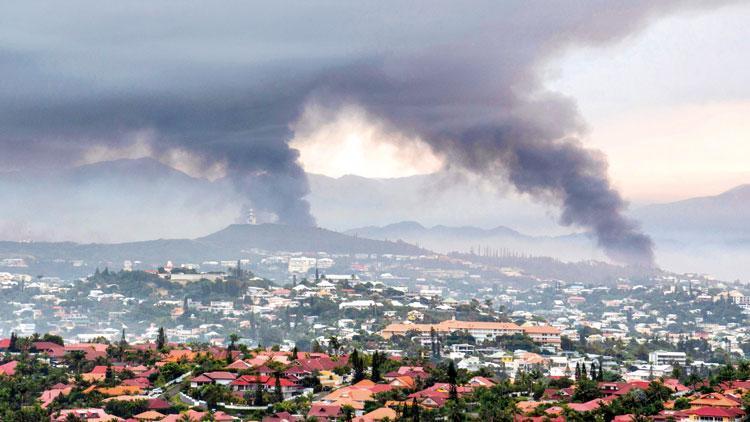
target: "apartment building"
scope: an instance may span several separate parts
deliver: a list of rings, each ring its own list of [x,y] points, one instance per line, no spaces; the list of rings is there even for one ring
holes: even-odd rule
[[[415,331],[423,335],[429,335],[432,330],[441,335],[445,335],[458,331],[466,331],[479,342],[501,336],[507,336],[517,334],[526,334],[539,344],[547,345],[560,346],[560,332],[557,328],[550,326],[520,326],[514,323],[494,322],[460,321],[454,319],[443,321],[437,324],[405,324],[399,323],[391,324],[384,328],[380,334],[383,338],[387,339],[394,335],[404,335],[408,332]]]

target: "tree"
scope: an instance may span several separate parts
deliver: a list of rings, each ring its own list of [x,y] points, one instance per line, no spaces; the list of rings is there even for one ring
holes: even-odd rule
[[[466,410],[463,402],[458,400],[450,400],[445,403],[444,410],[446,414],[448,421],[453,422],[460,422],[464,420],[464,416]]]
[[[18,338],[15,332],[12,332],[11,335],[9,342],[9,346],[8,350],[11,352],[17,352],[18,350]]]
[[[695,372],[691,372],[688,376],[686,380],[686,384],[691,387],[692,390],[695,390],[698,384],[702,382],[702,378],[697,374]]]
[[[105,381],[104,381],[106,385],[110,386],[114,385],[115,381],[112,365],[107,365],[105,373]]]
[[[685,397],[681,397],[677,399],[676,399],[673,406],[674,410],[680,410],[689,409],[691,405],[690,404],[690,399],[689,399]],[[745,400],[743,395],[743,404]]]
[[[160,351],[164,351],[167,343],[167,339],[165,331],[163,327],[159,327],[158,333],[156,341],[157,349]]]
[[[447,372],[449,387],[449,399],[454,402],[458,401],[457,382],[457,371],[454,363],[451,359],[448,366]]]
[[[411,418],[412,422],[420,422],[420,412],[419,405],[418,405],[416,397],[413,400],[411,408]]]
[[[597,381],[590,380],[582,377],[577,383],[572,397],[573,401],[578,402],[585,402],[601,397],[602,393],[599,389]]]
[[[225,386],[217,384],[209,384],[202,387],[199,391],[199,395],[201,399],[206,401],[208,408],[215,408],[218,402],[228,402],[232,400],[233,396],[230,390]]]
[[[332,354],[338,354],[338,350],[339,350],[341,346],[336,336],[331,336],[329,339],[328,343]]]
[[[231,364],[233,360],[232,356],[232,352],[237,349],[236,348],[236,343],[240,340],[240,336],[236,333],[232,333],[229,337],[230,342],[228,346],[227,351],[226,361]]]
[[[73,351],[66,353],[63,358],[67,365],[72,370],[78,375],[81,371],[84,363],[86,359],[86,355],[84,351],[80,350],[73,350]]]
[[[282,402],[284,398],[280,380],[281,374],[278,370],[274,372],[275,384],[275,396],[276,402]]]
[[[372,356],[371,369],[371,381],[378,383],[381,379],[380,367],[381,363],[381,354],[376,350]]]
[[[253,401],[253,405],[256,406],[263,406],[265,405],[264,400],[262,386],[259,382],[256,386],[254,399]]]
[[[351,364],[354,372],[352,382],[355,383],[365,378],[364,361],[362,357],[360,357],[359,352],[355,348],[350,357]]]
[[[40,341],[47,342],[49,342],[57,344],[61,346],[64,346],[64,341],[62,337],[61,336],[48,333],[45,333],[40,339]]]
[[[298,359],[298,348],[296,344],[295,345],[292,350],[291,354],[291,358],[293,361]]]
[[[351,422],[353,419],[353,417],[355,410],[351,405],[345,404],[347,405],[343,405],[341,410],[343,414],[343,418],[345,422]]]
[[[122,359],[125,353],[125,349],[127,346],[126,336],[125,333],[125,329],[123,328],[122,330],[121,337],[118,348],[118,359]]]
[[[489,388],[485,388],[477,389],[473,392],[474,398],[478,405],[479,420],[497,422],[512,422],[517,411],[515,401],[510,394],[510,384],[506,383],[501,383]]]
[[[439,358],[437,349],[436,330],[431,325],[430,330],[431,356],[433,360],[437,360]]]
[[[130,418],[133,416],[148,410],[148,400],[111,400],[106,403],[105,410],[109,413],[122,418]]]

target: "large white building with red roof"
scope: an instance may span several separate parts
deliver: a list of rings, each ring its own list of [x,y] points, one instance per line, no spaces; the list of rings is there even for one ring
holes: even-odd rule
[[[422,335],[429,335],[432,330],[441,335],[445,335],[458,331],[466,331],[479,342],[501,336],[509,336],[517,334],[526,334],[534,341],[540,344],[559,347],[561,343],[560,330],[548,325],[536,325],[520,326],[514,323],[507,322],[460,321],[453,319],[434,324],[418,324],[396,323],[387,326],[379,333],[383,338],[388,339],[394,335],[403,335],[414,330]]]

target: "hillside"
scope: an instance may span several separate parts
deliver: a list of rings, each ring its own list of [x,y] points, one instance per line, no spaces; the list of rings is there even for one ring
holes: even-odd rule
[[[670,203],[649,205],[634,211],[634,215],[642,221],[646,230],[658,236],[684,239],[689,238],[699,240],[721,240],[725,242],[747,242],[750,238],[750,227],[747,223],[750,219],[750,184],[742,185],[715,196],[698,197]]]
[[[427,252],[408,243],[374,240],[352,236],[320,228],[304,227],[298,227],[274,224],[246,225],[234,224],[223,230],[195,240],[196,241],[230,251],[248,250],[254,248],[272,251],[305,251],[314,252],[323,251],[331,253],[365,253],[388,254],[422,254]]]
[[[411,254],[421,254],[427,252],[417,247],[403,242],[387,242],[354,237],[319,228],[299,227],[271,224],[261,225],[232,225],[220,231],[198,239],[166,239],[110,244],[97,243],[89,244],[80,244],[69,242],[0,242],[0,257],[27,257],[36,260],[52,261],[57,260],[83,260],[89,262],[111,262],[120,263],[125,260],[137,260],[153,263],[164,262],[168,260],[183,262],[200,262],[205,260],[234,259],[247,254],[252,248],[270,251],[290,251],[342,253]]]
[[[604,259],[600,251],[595,247],[591,238],[584,234],[578,234],[562,236],[531,236],[503,226],[487,229],[471,226],[451,226],[439,225],[427,227],[411,220],[383,226],[370,226],[348,230],[346,234],[382,240],[400,240],[443,253],[458,251],[459,252],[479,251],[487,248],[536,256],[551,256],[568,261]]]
[[[417,222],[411,221],[406,221],[398,223],[390,224],[382,227],[376,226],[370,226],[348,230],[343,233],[377,239],[382,239],[386,238],[397,239],[412,236],[424,236],[428,235],[441,236],[482,239],[495,236],[504,237],[526,237],[517,231],[503,226],[499,226],[491,229],[484,229],[472,226],[453,227],[453,226],[438,225],[428,228]]]

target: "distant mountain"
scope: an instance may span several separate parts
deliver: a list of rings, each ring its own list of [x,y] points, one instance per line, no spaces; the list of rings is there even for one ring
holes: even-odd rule
[[[61,170],[41,170],[0,173],[0,240],[74,241],[80,244],[57,244],[61,251],[70,250],[73,255],[81,254],[84,246],[94,242],[92,254],[117,252],[115,246],[102,249],[97,245],[126,241],[123,256],[130,254],[132,245],[157,248],[154,243],[141,244],[140,239],[200,239],[239,221],[244,202],[226,179],[213,181],[192,177],[150,158],[108,161]],[[491,181],[447,172],[390,179],[373,179],[356,176],[335,178],[309,174],[311,192],[307,197],[319,226],[338,231],[350,230],[361,238],[402,240],[442,252],[475,250],[480,246],[571,260],[604,259],[593,241],[584,235],[563,236],[571,230],[556,224],[556,210],[531,200]],[[750,269],[750,185],[743,185],[722,194],[636,208],[629,212],[656,241],[658,263],[670,269],[713,273],[724,278],[748,277]],[[161,245],[182,250],[186,257],[206,244],[180,242]]]
[[[425,254],[425,250],[403,242],[388,242],[355,237],[319,228],[305,227],[296,227],[273,224],[249,225],[235,224],[210,235],[195,239],[167,239],[111,244],[79,244],[71,242],[0,242],[0,257],[22,257],[34,260],[84,260],[88,262],[112,262],[120,264],[125,260],[137,260],[149,263],[164,262],[169,259],[179,262],[201,262],[206,260],[233,259],[247,255],[248,250],[257,249],[271,251],[298,251],[309,252],[391,254]]]
[[[750,184],[742,185],[715,196],[699,197],[670,203],[649,205],[635,210],[632,214],[643,223],[645,229],[656,236],[674,239],[733,242],[750,242]]]
[[[194,238],[216,231],[238,221],[245,202],[229,181],[222,179],[214,181],[193,177],[150,158],[113,160],[64,169],[24,171],[0,173],[0,200],[5,199],[0,208],[0,240],[70,241],[106,243],[136,241],[146,238]],[[497,226],[501,224],[538,234],[558,234],[566,232],[556,225],[547,207],[536,204],[523,197],[497,194],[497,186],[481,180],[468,181],[448,173],[389,179],[372,179],[356,176],[331,177],[309,174],[311,192],[307,197],[319,226],[339,231],[369,225],[383,225],[402,220],[417,220],[425,224]]]
[[[454,227],[442,225],[437,225],[430,228],[425,227],[418,222],[410,221],[405,221],[380,227],[378,226],[370,226],[352,229],[343,232],[347,234],[378,239],[391,238],[395,239],[413,236],[437,236],[482,239],[494,237],[512,237],[517,238],[528,237],[512,229],[502,226],[491,229],[484,229],[472,226],[468,226]]]
[[[654,238],[656,244],[659,263],[666,268],[698,272],[708,273],[724,279],[739,279],[747,281],[750,276],[750,191],[750,185],[742,185],[715,196],[698,197],[670,203],[649,205],[634,210],[632,215],[642,223],[644,230]]]
[[[231,251],[247,250],[255,248],[273,251],[298,251],[342,253],[407,254],[411,255],[428,253],[428,251],[404,242],[383,241],[357,237],[320,228],[291,226],[274,224],[249,225],[245,224],[234,224],[223,230],[195,240]]]
[[[461,252],[480,251],[487,249],[538,256],[551,256],[570,261],[598,259],[606,259],[595,246],[591,238],[584,234],[557,236],[531,236],[503,226],[487,229],[471,226],[463,226],[457,227],[438,225],[429,228],[413,221],[405,221],[384,226],[370,226],[344,231],[347,234],[383,240],[400,240],[445,253],[457,251]]]
[[[468,225],[490,227],[503,225],[529,233],[551,235],[565,234],[570,231],[556,224],[555,215],[556,211],[547,206],[532,201],[527,197],[513,193],[509,188],[484,179],[441,172],[436,174],[382,179],[375,179],[349,175],[337,178],[313,174],[308,175],[311,191],[308,197],[314,215],[321,226],[341,231],[371,225],[382,226],[401,221],[417,221],[426,225],[443,225],[457,227]]]
[[[5,199],[0,208],[0,240],[27,240],[101,242],[135,241],[146,238],[163,237],[197,237],[220,229],[237,221],[243,202],[235,195],[231,184],[223,180],[212,182],[205,179],[192,177],[150,158],[109,161],[65,169],[24,171],[0,173],[0,199]]]

